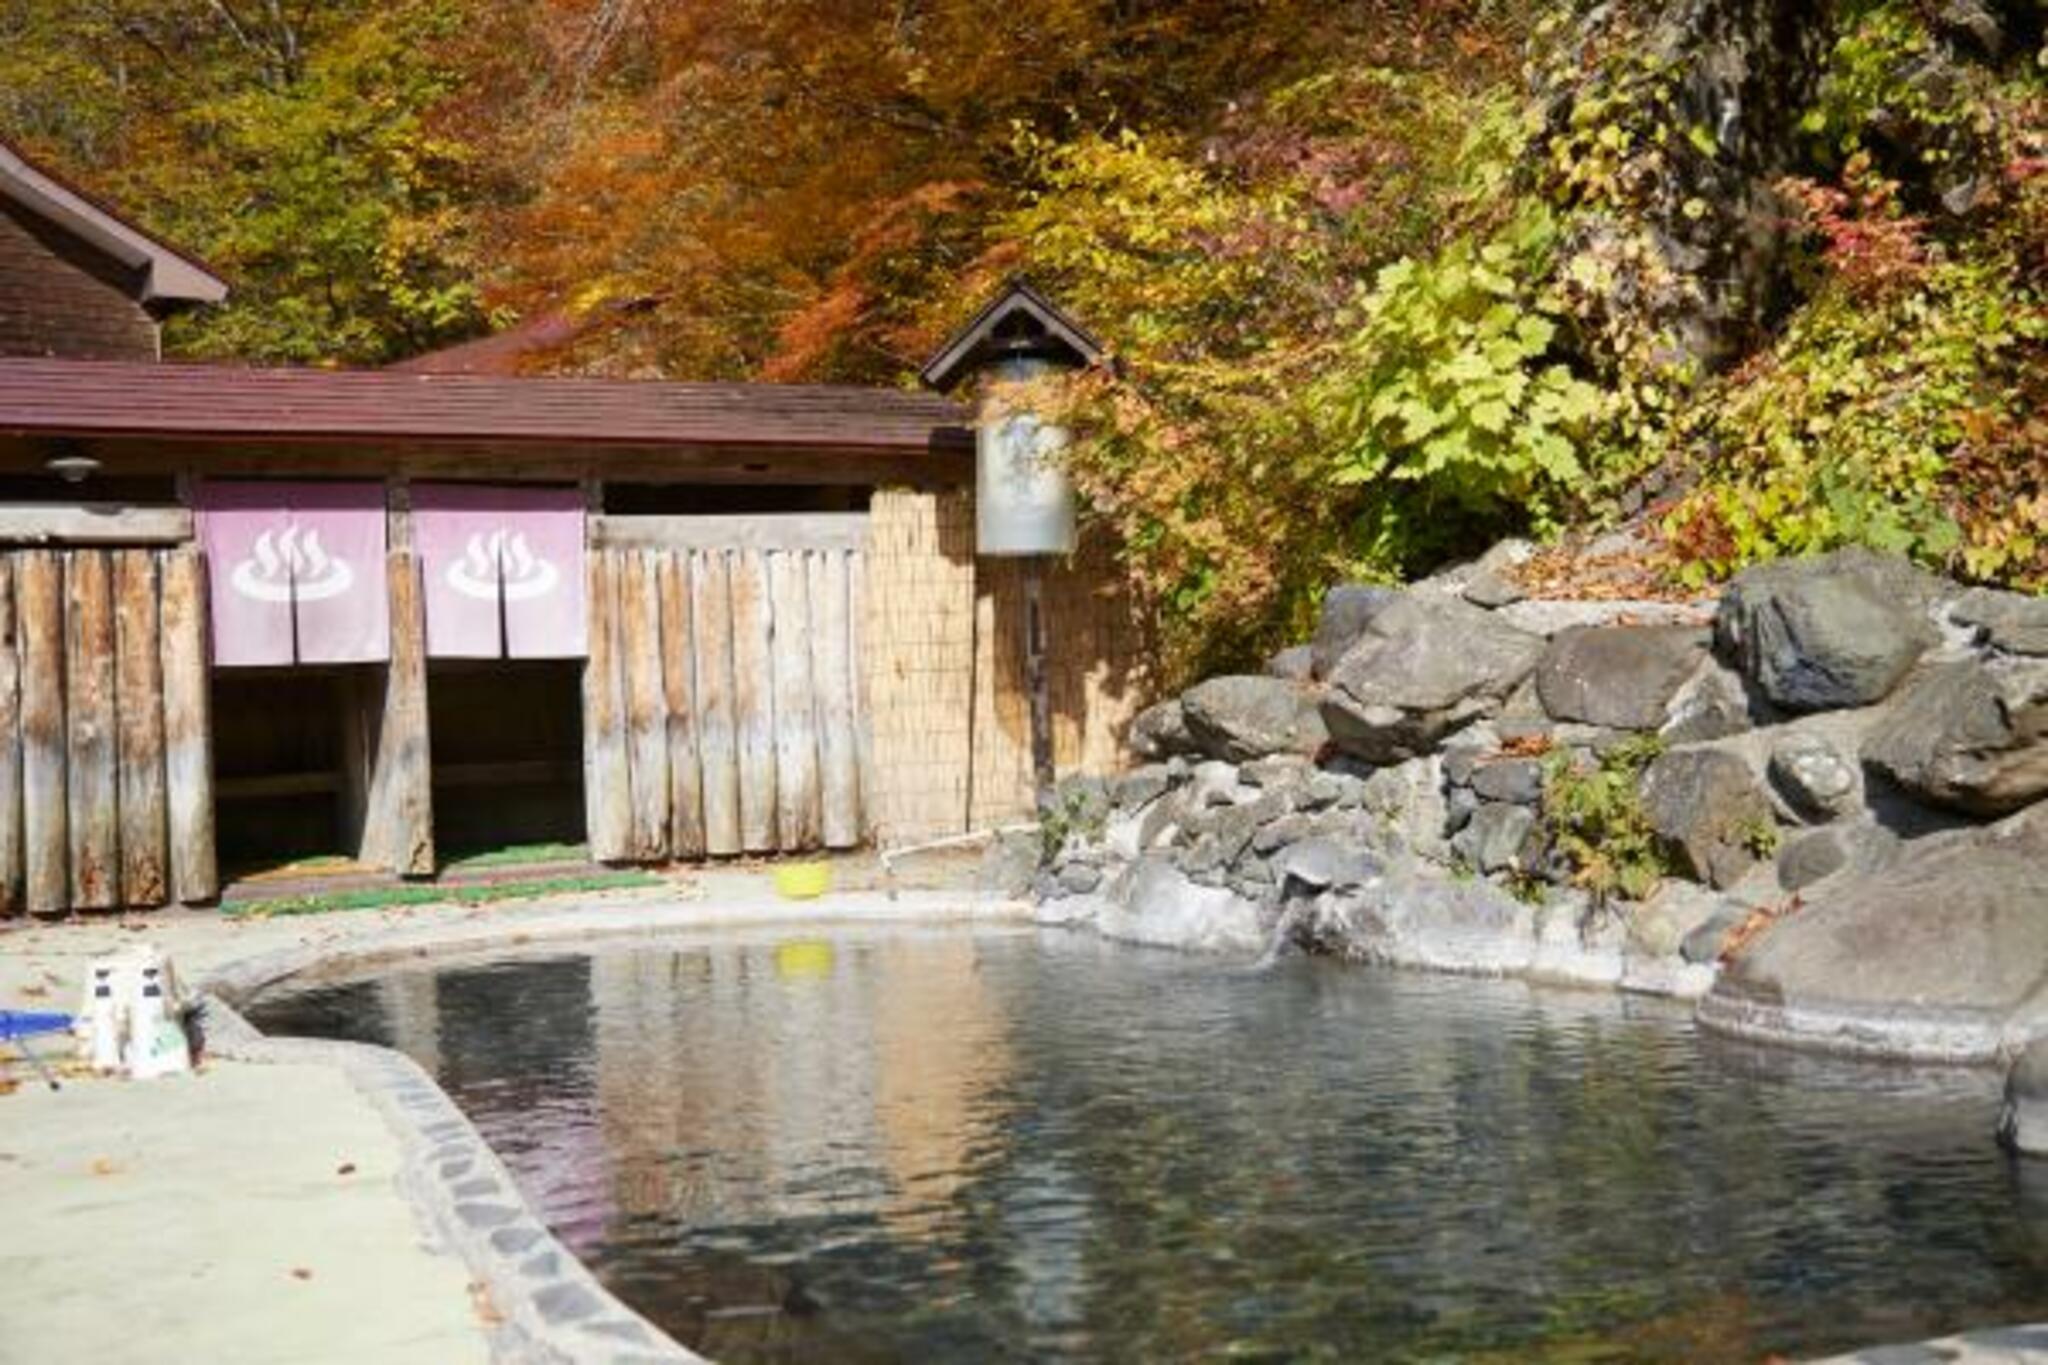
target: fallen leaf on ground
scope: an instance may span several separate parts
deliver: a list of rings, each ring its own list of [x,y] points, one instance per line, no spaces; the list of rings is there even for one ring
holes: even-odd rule
[[[1803,899],[1796,894],[1782,906],[1755,906],[1749,914],[1724,940],[1719,959],[1725,963],[1732,962],[1757,938],[1779,919],[1798,910],[1803,904]]]
[[[39,998],[48,996],[48,988],[40,985],[24,985],[19,990],[20,994],[27,997]]]
[[[313,1272],[309,1269],[301,1267],[297,1267],[292,1269],[290,1273],[293,1278],[303,1281],[312,1279]]]
[[[16,1080],[10,1078],[0,1077],[0,1096],[11,1094],[19,1089],[20,1083]]]
[[[123,1167],[112,1159],[102,1157],[94,1159],[89,1168],[92,1175],[99,1176],[108,1176],[120,1173]]]
[[[357,1169],[356,1165],[352,1162],[344,1162],[337,1169],[337,1174],[343,1176],[352,1175]]]
[[[473,1309],[478,1319],[487,1326],[495,1327],[503,1321],[502,1315],[496,1307],[490,1295],[487,1285],[481,1281],[470,1281],[469,1291]]]

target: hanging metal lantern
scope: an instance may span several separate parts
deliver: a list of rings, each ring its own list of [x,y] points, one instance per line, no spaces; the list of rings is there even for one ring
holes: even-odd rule
[[[989,556],[1065,555],[1076,545],[1076,499],[1060,459],[1071,439],[1066,429],[1035,410],[1047,378],[1096,363],[1104,355],[1100,344],[1047,299],[1022,280],[1012,280],[925,368],[921,378],[935,389],[950,390],[972,379],[977,389],[977,553]]]
[[[977,553],[990,556],[1064,555],[1074,552],[1077,538],[1076,498],[1062,461],[1071,438],[1067,429],[1044,418],[1029,405],[1036,385],[1065,367],[1038,354],[1023,353],[1002,357],[984,370],[977,428]]]

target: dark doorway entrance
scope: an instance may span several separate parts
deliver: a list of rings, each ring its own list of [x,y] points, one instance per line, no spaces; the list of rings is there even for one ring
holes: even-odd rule
[[[585,839],[582,757],[581,660],[436,660],[429,666],[428,687],[436,840],[443,861],[530,845],[581,845]]]

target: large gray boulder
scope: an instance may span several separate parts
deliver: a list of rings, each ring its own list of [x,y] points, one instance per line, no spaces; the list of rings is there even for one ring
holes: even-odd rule
[[[1645,773],[1641,791],[1644,811],[1653,829],[1671,848],[1688,876],[1717,888],[1726,888],[1742,878],[1768,849],[1776,828],[1771,804],[1746,763],[1731,753],[1705,748],[1674,751],[1658,757]]]
[[[1095,925],[1107,937],[1127,942],[1189,950],[1255,954],[1264,949],[1268,934],[1265,919],[1258,905],[1226,888],[1197,885],[1162,855],[1147,855],[1136,865],[1119,894],[1102,901]]]
[[[1375,765],[1400,762],[1430,751],[1444,734],[1491,712],[1533,670],[1543,650],[1543,641],[1460,599],[1416,591],[1383,606],[1331,672],[1322,714],[1331,737],[1339,747]]]
[[[1680,626],[1574,627],[1551,640],[1535,672],[1537,692],[1545,711],[1554,719],[1628,730],[1649,730],[1664,725],[1670,704],[1698,668],[1709,643],[1708,631]]]
[[[1901,843],[1897,835],[1881,824],[1868,821],[1855,823],[1839,823],[1812,830],[1788,841],[1778,855],[1776,868],[1779,885],[1788,892],[1797,892],[1848,869],[1866,870],[1895,855]]]
[[[1927,613],[1939,592],[1939,582],[1905,562],[1854,549],[1815,558],[1777,561],[1745,570],[1729,584],[1717,612],[1716,632],[1724,648],[1773,703],[1795,712],[1871,705],[1887,696],[1924,652],[1940,639]]]
[[[1272,869],[1276,880],[1312,890],[1345,889],[1367,884],[1380,873],[1382,865],[1372,852],[1356,841],[1332,836],[1318,836],[1304,839],[1281,850],[1272,860]]]
[[[2033,1043],[2023,1051],[2008,1073],[1998,1131],[2001,1144],[2020,1155],[2048,1156],[2048,1039]]]
[[[1440,856],[1445,850],[1444,831],[1449,821],[1441,759],[1433,755],[1374,770],[1361,784],[1358,803],[1390,841],[1426,856]]]
[[[1915,840],[1880,865],[1831,877],[1737,957],[1700,1009],[1707,1025],[1768,1040],[1863,1052],[1950,1061],[1985,1061],[2043,1031],[2043,964],[2048,962],[2048,805],[2039,805],[1994,825],[1968,828]]]
[[[1208,679],[1184,692],[1181,702],[1185,727],[1202,754],[1239,764],[1277,754],[1314,755],[1328,739],[1315,694],[1301,684],[1270,676],[1232,675]]]
[[[1128,748],[1141,759],[1158,760],[1197,752],[1197,746],[1188,728],[1181,700],[1177,698],[1169,698],[1138,713],[1131,722],[1127,737]]]
[[[1265,670],[1267,676],[1305,683],[1313,680],[1313,648],[1308,645],[1297,645],[1278,651],[1267,659]]]
[[[1390,863],[1382,875],[1354,889],[1329,893],[1317,900],[1304,936],[1323,950],[1347,959],[1445,971],[1495,975],[1527,972],[1536,961],[1536,911],[1486,879],[1454,876],[1423,862]]]
[[[1378,614],[1402,596],[1400,589],[1379,585],[1347,583],[1328,589],[1322,604],[1317,628],[1310,647],[1312,677],[1320,681],[1329,677],[1342,657],[1365,633]]]
[[[1472,770],[1470,784],[1475,795],[1483,800],[1533,806],[1541,802],[1544,786],[1544,769],[1541,761],[1529,758],[1497,758],[1479,764]]]
[[[1863,745],[1863,761],[1915,796],[1936,805],[1982,815],[2008,813],[2048,795],[2048,664],[2019,664],[1993,669],[1970,659],[1931,665],[1908,683]]]
[[[1950,619],[1977,632],[1992,646],[2012,654],[2037,657],[2048,656],[2048,597],[2038,597],[1975,587],[1957,598],[1950,609]]]
[[[1488,874],[1511,869],[1519,865],[1523,846],[1536,820],[1535,812],[1524,806],[1500,803],[1486,803],[1479,806],[1466,824],[1451,841],[1451,846],[1465,865]]]
[[[1791,808],[1805,819],[1825,820],[1836,818],[1854,805],[1861,789],[1855,764],[1822,735],[1795,732],[1784,737],[1772,748],[1767,769],[1769,778]]]
[[[1676,745],[1724,738],[1753,729],[1761,720],[1742,675],[1710,656],[1673,699],[1668,708],[1668,718],[1657,732],[1668,744]]]

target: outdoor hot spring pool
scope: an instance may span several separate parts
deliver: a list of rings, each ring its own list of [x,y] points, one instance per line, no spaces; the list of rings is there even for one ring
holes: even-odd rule
[[[1265,1360],[1762,1360],[2048,1316],[2048,1172],[2006,1160],[1991,1142],[1999,1083],[1992,1072],[1918,1072],[1751,1049],[1698,1033],[1681,1009],[1620,998],[1296,961],[1266,971],[1047,930],[899,930],[627,942],[427,962],[269,997],[250,1013],[267,1031],[387,1042],[424,1063],[505,1158],[534,1206],[618,1295],[686,1343],[722,1361]]]

